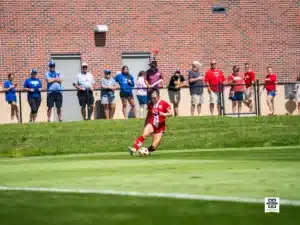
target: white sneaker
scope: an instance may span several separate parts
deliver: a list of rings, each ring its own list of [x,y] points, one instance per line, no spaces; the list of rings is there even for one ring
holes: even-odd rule
[[[137,152],[135,148],[131,147],[128,147],[128,151],[131,156],[132,156],[136,155],[136,151]]]

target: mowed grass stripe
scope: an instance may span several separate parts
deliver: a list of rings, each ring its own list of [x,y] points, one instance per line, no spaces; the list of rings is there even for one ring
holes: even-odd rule
[[[173,193],[155,193],[133,192],[120,191],[108,190],[103,190],[81,189],[71,189],[49,188],[23,187],[12,187],[0,186],[0,191],[15,191],[34,192],[65,193],[86,194],[90,194],[113,195],[124,196],[147,197],[171,198],[180,199],[192,200],[213,201],[224,201],[229,202],[252,203],[264,203],[264,199],[251,198],[247,197],[222,196],[198,195],[193,194]],[[300,206],[300,200],[294,200],[280,199],[280,205],[287,205]]]
[[[0,156],[20,157],[21,156],[56,155],[75,153],[108,152],[115,152],[126,151],[127,146],[131,145],[135,138],[140,135],[144,123],[143,120],[129,120],[111,121],[97,120],[95,121],[85,121],[70,123],[34,124],[17,124],[0,126],[0,130],[1,134],[0,139],[1,146],[0,151]],[[217,117],[190,117],[170,118],[168,121],[168,129],[161,145],[160,149],[168,150],[195,149],[235,148],[244,147],[277,146],[291,146],[300,145],[300,117],[281,117],[276,117],[239,118]],[[150,139],[146,143],[146,147],[150,143]]]
[[[295,145],[297,146],[280,146],[258,147],[252,147],[230,148],[225,148],[203,149],[193,149],[171,150],[157,150],[157,151],[152,154],[154,155],[158,155],[182,153],[207,152],[213,152],[236,151],[261,151],[268,150],[266,151],[287,150],[293,149],[298,150],[300,150],[300,145]],[[128,159],[128,153],[125,149],[125,151],[113,152],[105,152],[87,153],[83,153],[69,154],[63,155],[41,156],[34,156],[15,158],[8,157],[4,157],[0,158],[0,161],[28,161],[44,159],[66,159],[70,158],[93,157],[99,157],[120,156],[124,156],[124,159]]]

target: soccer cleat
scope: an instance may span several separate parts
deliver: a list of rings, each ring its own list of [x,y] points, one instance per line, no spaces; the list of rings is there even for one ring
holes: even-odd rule
[[[136,152],[135,148],[131,147],[128,147],[128,151],[131,156],[133,156],[137,153]]]

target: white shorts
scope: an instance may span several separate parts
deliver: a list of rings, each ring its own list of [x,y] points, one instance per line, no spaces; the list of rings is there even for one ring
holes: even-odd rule
[[[204,101],[203,94],[192,94],[191,97],[191,104],[194,105],[199,105],[204,103]]]
[[[246,87],[245,94],[245,99],[248,100],[252,100],[253,92],[253,88],[252,87],[248,87],[247,89]]]
[[[300,93],[296,93],[295,98],[298,103],[300,103]]]
[[[209,93],[210,104],[220,104],[220,96],[218,92],[211,91],[210,95]]]

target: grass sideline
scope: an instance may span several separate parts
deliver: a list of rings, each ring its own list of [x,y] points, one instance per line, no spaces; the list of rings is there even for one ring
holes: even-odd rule
[[[103,120],[60,123],[20,124],[0,125],[0,141],[1,145],[0,152],[0,156],[13,157],[27,156],[50,155],[77,153],[106,152],[115,152],[126,151],[127,146],[131,145],[136,136],[140,134],[143,124],[143,120],[137,119],[131,120],[117,120],[107,121]],[[300,145],[300,117],[294,116],[278,116],[274,117],[246,117],[242,118],[220,117],[186,117],[170,118],[168,121],[168,128],[160,149],[168,150],[185,149],[196,149],[243,147],[278,146],[287,146]]]
[[[40,224],[47,225],[86,225],[99,224],[112,225],[116,224],[123,225],[130,225],[134,224],[145,225],[182,225],[199,224],[222,225],[253,225],[257,224],[264,225],[270,224],[275,225],[295,225],[299,218],[299,207],[287,206],[281,206],[281,214],[264,214],[262,204],[250,204],[240,203],[196,201],[188,200],[149,198],[121,196],[72,194],[50,193],[18,192],[7,192],[1,193],[0,200],[0,220],[1,224],[18,225],[22,224],[25,225]]]
[[[17,187],[32,187],[83,190],[108,190],[125,192],[156,193],[176,193],[220,197],[225,196],[229,197],[254,198],[263,201],[265,196],[278,196],[282,199],[300,202],[300,182],[299,178],[300,168],[300,147],[277,147],[273,149],[268,147],[246,149],[242,148],[201,150],[159,151],[148,158],[130,157],[114,153],[82,154],[40,157],[0,158],[0,186]],[[280,205],[280,214],[264,214],[264,203],[256,203],[206,200],[163,198],[159,197],[123,196],[110,194],[42,192],[36,191],[22,191],[18,190],[10,191],[0,190],[0,224],[18,225],[22,224],[69,225],[114,224],[127,225],[134,224],[147,225],[154,224],[159,225],[200,224],[223,225],[251,225],[255,224],[290,225],[295,224],[299,219],[299,212],[300,206]]]

